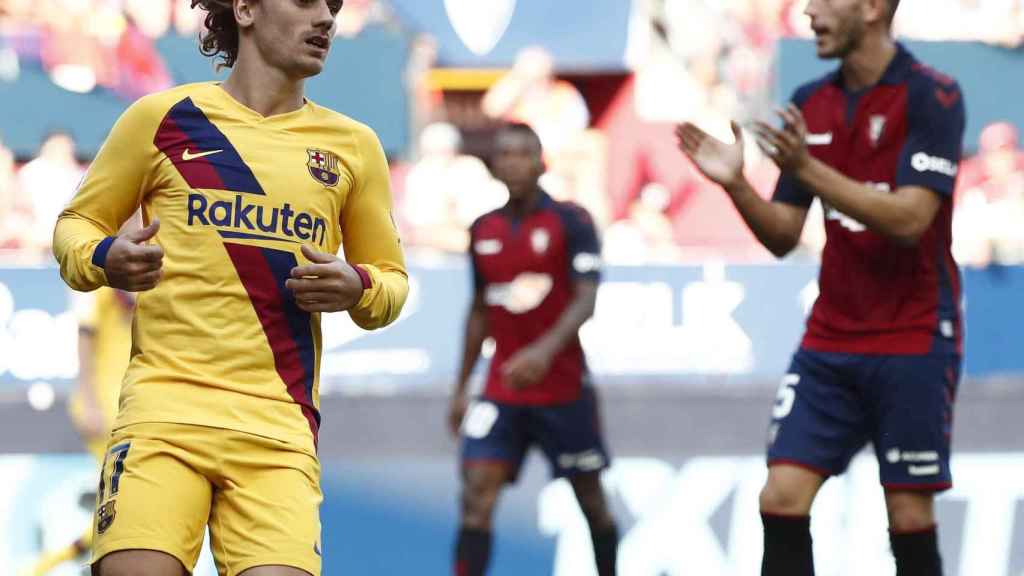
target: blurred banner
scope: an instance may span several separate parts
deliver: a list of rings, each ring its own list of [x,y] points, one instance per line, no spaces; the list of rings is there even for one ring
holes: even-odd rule
[[[727,385],[770,381],[783,374],[802,334],[804,318],[817,294],[815,265],[705,266],[609,267],[600,289],[595,317],[582,329],[582,339],[599,386],[671,385],[676,386]],[[322,393],[401,392],[450,386],[461,354],[463,320],[470,296],[469,271],[460,261],[443,266],[410,266],[411,294],[399,322],[375,333],[358,329],[345,314],[325,315],[321,387]],[[52,268],[34,269],[0,269],[0,390],[46,382],[58,390],[66,388],[77,374],[76,329],[70,295]],[[1024,290],[1024,267],[997,267],[965,271],[967,315],[966,374],[974,379],[1024,375],[1024,360],[1013,337],[1024,323],[1024,308],[1018,302]],[[534,286],[527,282],[509,287],[524,303],[536,299]]]
[[[449,0],[425,2],[421,0],[389,0],[400,20],[416,31],[427,31],[436,38],[438,45],[438,65],[444,67],[469,68],[510,68],[518,50],[535,45],[543,46],[552,56],[558,69],[580,71],[623,71],[632,8],[631,2],[620,0],[491,0],[485,3],[474,0]]]
[[[633,456],[616,459],[603,478],[622,532],[618,572],[623,576],[754,576],[759,573],[762,539],[756,499],[765,476],[764,457],[705,455],[688,458]],[[323,547],[325,574],[447,574],[456,526],[456,470],[454,460],[439,456],[395,459],[324,460]],[[957,487],[940,498],[937,508],[941,544],[948,576],[1018,576],[1024,567],[1024,452],[957,455],[952,462]],[[51,549],[74,539],[89,522],[95,492],[94,463],[85,456],[1,456],[0,461],[0,566],[19,568],[43,546]],[[492,575],[552,574],[556,576],[595,576],[587,527],[566,481],[549,481],[539,460],[532,460],[519,484],[503,497],[497,520]],[[821,576],[893,575],[882,495],[873,458],[862,456],[855,460],[847,476],[827,482],[812,512],[817,574]],[[68,566],[57,576],[78,576],[74,566]],[[197,575],[209,574],[207,557]]]

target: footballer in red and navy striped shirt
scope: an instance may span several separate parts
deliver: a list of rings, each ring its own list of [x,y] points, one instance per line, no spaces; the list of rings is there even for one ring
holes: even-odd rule
[[[464,357],[450,412],[452,432],[461,433],[463,491],[461,521],[454,568],[456,576],[483,576],[489,559],[491,521],[495,501],[504,484],[514,481],[527,450],[534,445],[540,447],[551,464],[552,476],[568,478],[590,526],[599,576],[615,574],[617,531],[602,491],[599,474],[609,461],[599,425],[597,399],[590,383],[577,330],[593,313],[600,274],[600,248],[593,222],[583,207],[551,199],[537,184],[544,169],[540,139],[529,126],[510,123],[496,134],[493,171],[509,190],[508,204],[479,218],[471,228],[470,254],[474,278],[474,295],[466,324]],[[487,336],[494,338],[495,348],[482,398],[467,409],[466,385]]]
[[[868,442],[873,444],[885,493],[898,575],[941,576],[932,495],[951,486],[949,459],[953,401],[960,373],[962,349],[959,273],[951,254],[952,195],[959,165],[965,121],[964,98],[956,81],[920,62],[890,35],[898,0],[810,0],[807,8],[820,57],[841,59],[839,69],[799,88],[781,114],[781,129],[759,121],[752,126],[760,146],[783,171],[771,202],[760,198],[742,176],[742,146],[720,142],[689,123],[676,129],[681,148],[707,176],[724,187],[755,236],[773,253],[782,257],[796,246],[812,199],[822,202],[827,237],[819,278],[820,294],[808,319],[806,333],[780,388],[769,433],[769,478],[759,501],[765,526],[764,574],[813,575],[808,517],[813,499],[826,477],[843,473],[853,456]]]

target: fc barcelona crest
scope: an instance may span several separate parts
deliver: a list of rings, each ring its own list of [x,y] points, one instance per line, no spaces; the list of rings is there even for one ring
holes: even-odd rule
[[[96,515],[97,525],[97,532],[102,535],[110,526],[113,522],[116,515],[115,500],[110,500],[99,507]]]
[[[313,178],[326,187],[335,187],[340,179],[339,162],[338,156],[328,151],[317,149],[307,149],[308,159],[307,165],[310,173]]]

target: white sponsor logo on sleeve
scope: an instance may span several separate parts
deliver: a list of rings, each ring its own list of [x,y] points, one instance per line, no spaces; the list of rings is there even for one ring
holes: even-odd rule
[[[948,159],[935,156],[931,156],[924,152],[918,152],[911,157],[911,164],[914,169],[919,172],[925,172],[929,171],[936,172],[952,177],[957,175],[958,169],[957,164]]]
[[[602,260],[597,254],[581,252],[575,256],[572,263],[574,270],[578,273],[583,274],[595,271],[600,270],[602,265]]]

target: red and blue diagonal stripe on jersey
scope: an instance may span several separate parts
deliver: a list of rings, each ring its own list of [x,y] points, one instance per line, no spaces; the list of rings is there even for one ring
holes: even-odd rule
[[[313,386],[315,374],[315,353],[310,314],[300,309],[284,285],[297,261],[294,253],[255,246],[230,243],[224,243],[227,251],[248,294],[266,335],[274,356],[276,371],[284,382],[288,393],[300,407],[309,424],[316,444],[320,422],[320,415],[313,402]]]
[[[227,138],[188,97],[173,106],[164,117],[154,138],[154,145],[167,155],[190,187],[197,189],[214,189],[257,194],[265,194],[253,173]]]

